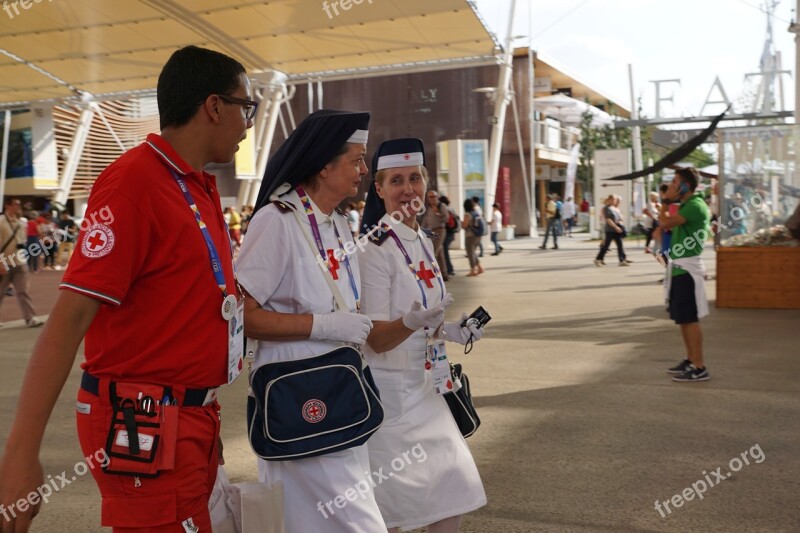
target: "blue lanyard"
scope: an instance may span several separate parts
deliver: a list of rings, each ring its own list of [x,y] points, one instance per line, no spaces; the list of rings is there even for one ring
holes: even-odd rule
[[[311,202],[303,187],[299,186],[296,191],[303,205],[311,226],[316,245],[321,257],[326,263],[332,275],[335,268],[333,268],[332,259],[327,256]],[[345,252],[342,239],[339,234],[337,226],[333,218],[331,221],[339,246],[339,250],[343,258],[348,275],[352,291],[354,295],[357,309],[360,307],[358,289],[348,256]]]
[[[392,237],[405,259],[407,264],[419,287],[422,295],[423,302],[423,307],[427,308],[427,300],[424,286],[418,272],[414,267],[413,262],[398,236],[392,228],[385,223],[381,224],[382,229]],[[423,251],[432,265],[434,273],[440,287],[441,300],[443,300],[445,292],[442,275],[437,264],[427,249],[421,237],[420,240],[420,245]]]
[[[194,215],[205,241],[209,251],[211,266],[218,288],[221,290],[223,298],[227,297],[227,284],[225,279],[221,261],[215,245],[211,237],[207,227],[203,221],[199,210],[188,188],[183,180],[171,169],[171,174],[177,183]]]

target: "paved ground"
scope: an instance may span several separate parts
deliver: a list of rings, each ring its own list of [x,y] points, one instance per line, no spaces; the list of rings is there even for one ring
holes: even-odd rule
[[[800,350],[797,339],[800,311],[713,310],[703,324],[711,382],[677,385],[664,371],[683,356],[677,329],[668,319],[661,303],[660,268],[634,246],[629,255],[636,262],[629,268],[617,267],[611,255],[605,269],[590,264],[598,245],[578,238],[561,239],[559,251],[540,251],[532,240],[510,242],[501,256],[483,258],[487,273],[477,278],[454,277],[447,285],[456,297],[452,315],[484,305],[494,317],[483,340],[462,360],[471,379],[483,426],[469,441],[486,486],[489,505],[464,519],[463,532],[606,531],[800,531],[800,443]],[[78,478],[54,497],[37,520],[35,531],[99,531],[99,497],[90,478]],[[77,364],[50,424],[43,453],[45,471],[53,475],[70,470],[81,457],[74,429],[74,398],[79,376]],[[6,363],[0,378],[0,445],[4,440],[18,388],[37,331],[5,325],[0,331],[0,359]],[[227,467],[233,481],[256,479],[255,467],[244,436],[243,398],[247,384],[241,379],[222,394]],[[701,499],[695,497],[661,517],[655,506],[699,482],[709,485]],[[50,272],[34,280],[43,285],[35,300],[38,309],[47,310],[58,275]],[[0,320],[8,320],[16,304],[7,300],[0,311]],[[467,260],[459,256],[456,267],[464,273]],[[715,282],[706,284],[712,301],[715,296]],[[710,271],[714,272],[713,253],[708,251]],[[745,451],[749,465],[737,462]],[[718,468],[724,482],[711,473]]]
[[[33,300],[34,308],[38,314],[47,314],[56,294],[57,288],[63,275],[63,271],[43,271],[33,274],[29,274],[29,294]],[[0,308],[0,328],[2,324],[22,319],[22,315],[18,303],[16,296],[4,296]]]

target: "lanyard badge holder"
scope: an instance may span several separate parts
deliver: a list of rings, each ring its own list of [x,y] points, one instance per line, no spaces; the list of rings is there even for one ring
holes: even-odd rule
[[[439,396],[455,390],[456,386],[451,377],[450,364],[448,360],[444,340],[433,338],[429,330],[426,326],[425,371],[431,371],[434,391]],[[411,258],[394,230],[384,224],[383,229],[392,237],[404,258],[421,291],[423,307],[427,308],[427,298],[422,280],[414,267]],[[436,262],[426,248],[424,242],[420,240],[420,245],[432,266],[440,288],[441,298],[443,299],[445,293],[441,273]]]
[[[172,175],[182,192],[188,204],[194,215],[202,234],[209,252],[211,267],[217,286],[220,290],[223,299],[221,307],[221,316],[226,323],[228,354],[227,374],[228,384],[232,383],[240,374],[243,368],[244,342],[243,326],[244,322],[244,302],[234,294],[227,294],[227,286],[219,254],[208,230],[207,226],[203,221],[199,210],[185,182],[172,170]],[[228,236],[227,224],[223,235]],[[231,258],[234,253],[231,249]]]
[[[447,358],[445,343],[444,340],[431,338],[426,328],[426,356],[425,369],[431,371],[431,376],[433,380],[433,386],[434,390],[437,395],[442,395],[455,390],[456,386],[452,379],[450,364]]]

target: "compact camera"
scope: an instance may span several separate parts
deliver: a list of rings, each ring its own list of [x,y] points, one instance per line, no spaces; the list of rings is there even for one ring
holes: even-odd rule
[[[462,322],[461,326],[466,327],[470,325],[474,325],[480,328],[486,325],[491,319],[491,317],[485,309],[480,305],[466,320]]]

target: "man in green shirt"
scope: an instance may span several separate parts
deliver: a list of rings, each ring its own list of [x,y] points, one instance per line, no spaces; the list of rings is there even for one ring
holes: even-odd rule
[[[709,210],[701,195],[695,193],[700,177],[694,168],[678,169],[673,180],[664,196],[673,203],[681,203],[678,212],[672,215],[663,206],[659,218],[660,228],[673,231],[669,253],[670,267],[666,281],[670,316],[680,327],[687,354],[680,364],[668,369],[668,373],[673,374],[673,380],[681,382],[703,381],[711,379],[703,361],[703,339],[699,319],[708,314],[708,306],[704,286],[705,269],[700,257],[709,234]]]

